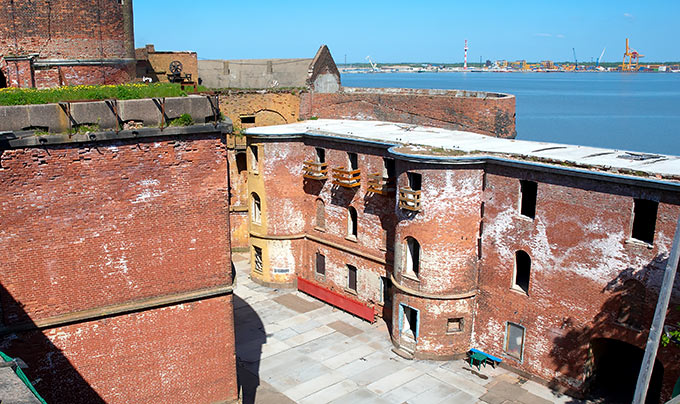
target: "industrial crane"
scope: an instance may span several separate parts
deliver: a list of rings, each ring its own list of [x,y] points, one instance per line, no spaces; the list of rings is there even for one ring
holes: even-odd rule
[[[626,38],[626,50],[623,57],[622,71],[632,71],[637,70],[638,66],[638,59],[644,57],[644,55],[640,54],[635,50],[629,47],[629,40],[630,39]],[[626,64],[626,57],[628,57],[628,64]]]
[[[603,47],[603,50],[601,54],[597,59],[596,67],[599,67],[600,62],[601,62],[603,57],[606,50],[606,46],[604,49]]]
[[[378,72],[379,70],[376,63],[375,63],[371,60],[370,56],[367,56],[366,58],[371,66],[371,70],[374,72]]]

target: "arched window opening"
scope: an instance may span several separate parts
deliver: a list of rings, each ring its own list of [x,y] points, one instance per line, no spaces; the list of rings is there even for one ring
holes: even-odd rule
[[[350,206],[348,209],[348,220],[347,227],[348,237],[356,238],[358,234],[357,213],[357,212],[355,208]]]
[[[406,266],[405,265],[406,274],[417,277],[419,273],[420,267],[420,253],[421,247],[417,240],[411,237],[406,238],[405,248]]]
[[[521,291],[528,294],[530,278],[531,266],[531,259],[529,255],[524,251],[521,250],[516,252],[515,257],[515,272],[514,277],[513,288]]]
[[[324,203],[321,199],[317,199],[316,204],[316,213],[315,224],[316,228],[321,229],[325,229],[325,207]]]
[[[260,224],[261,222],[261,202],[260,198],[256,193],[252,193],[251,196],[251,218],[253,223]]]

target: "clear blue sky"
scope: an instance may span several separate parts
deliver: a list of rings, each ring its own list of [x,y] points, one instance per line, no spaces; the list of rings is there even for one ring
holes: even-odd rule
[[[560,61],[573,60],[572,48],[576,49],[578,61],[586,61],[597,58],[606,46],[604,62],[621,61],[626,37],[630,38],[631,46],[646,56],[643,61],[680,61],[680,41],[678,37],[678,20],[680,16],[680,1],[615,0],[527,1],[511,0],[459,1],[443,0],[417,1],[369,1],[312,1],[155,0],[134,0],[136,46],[154,42],[157,50],[195,50],[201,59],[282,58],[312,57],[321,44],[328,45],[337,63],[364,61],[369,54],[375,62],[462,62],[464,39],[469,41],[469,61],[505,59],[550,60]]]

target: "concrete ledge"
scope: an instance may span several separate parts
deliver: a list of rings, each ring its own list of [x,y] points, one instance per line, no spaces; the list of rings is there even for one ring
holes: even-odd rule
[[[395,278],[393,274],[390,274],[390,279],[393,285],[399,290],[407,294],[417,297],[434,300],[459,300],[471,298],[477,295],[477,291],[475,290],[457,294],[438,294],[422,292],[416,290],[405,286],[399,283]]]
[[[37,319],[29,323],[0,327],[0,335],[4,335],[19,332],[58,327],[70,324],[91,321],[102,318],[148,310],[156,308],[208,298],[216,297],[230,294],[234,291],[232,284],[217,286],[210,288],[145,299],[124,303],[80,311],[51,317],[43,319]]]
[[[231,122],[222,122],[217,125],[211,124],[205,124],[182,127],[168,127],[163,129],[157,128],[143,128],[131,130],[93,132],[84,134],[52,134],[41,136],[37,136],[31,133],[18,133],[12,132],[0,133],[0,148],[5,150],[9,149],[83,143],[123,140],[128,139],[139,139],[169,136],[176,136],[218,132],[224,135],[232,131],[232,127]]]
[[[51,104],[8,106],[0,106],[0,131],[17,131],[37,129],[54,133],[65,133],[81,125],[96,125],[103,130],[121,128],[123,123],[131,121],[148,126],[160,126],[184,114],[190,114],[196,123],[214,122],[216,113],[219,121],[219,101],[214,99],[217,96],[199,95],[190,95],[185,97],[167,97],[163,106],[163,98],[154,98],[127,100],[111,100],[76,102],[63,102]],[[163,108],[165,113],[163,117]]]

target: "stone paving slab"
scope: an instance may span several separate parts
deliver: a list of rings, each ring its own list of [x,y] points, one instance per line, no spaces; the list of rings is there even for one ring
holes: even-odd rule
[[[248,254],[243,254],[245,259],[234,259],[237,270],[237,286],[235,292],[235,321],[239,380],[250,381],[250,396],[244,395],[244,403],[288,404],[293,402],[314,404],[335,403],[392,403],[427,404],[441,403],[512,404],[579,403],[580,401],[553,392],[543,385],[522,379],[506,369],[486,367],[478,371],[462,360],[452,361],[407,360],[394,354],[387,325],[380,320],[372,324],[297,291],[270,289],[254,283],[248,277],[249,265],[247,259]]]

